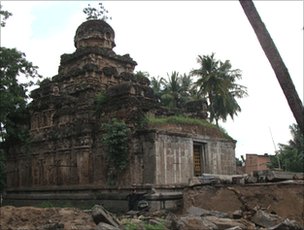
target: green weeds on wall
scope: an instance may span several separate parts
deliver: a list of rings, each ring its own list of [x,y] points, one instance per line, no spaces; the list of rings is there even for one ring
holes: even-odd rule
[[[107,103],[108,99],[108,98],[105,91],[103,90],[97,94],[95,100],[96,113],[97,117],[98,115],[99,117],[102,112],[102,109],[105,104]]]
[[[127,167],[129,163],[128,153],[129,147],[128,145],[129,139],[130,130],[126,124],[122,121],[116,119],[112,119],[112,121],[103,125],[104,134],[103,137],[103,143],[106,148],[106,157],[108,169],[108,181],[109,185],[115,185],[118,178],[121,174]]]

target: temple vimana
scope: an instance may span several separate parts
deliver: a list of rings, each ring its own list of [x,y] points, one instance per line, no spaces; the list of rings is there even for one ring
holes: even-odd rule
[[[134,73],[134,69],[137,64],[129,55],[118,55],[112,50],[115,46],[115,33],[109,24],[103,20],[89,20],[84,22],[78,27],[74,38],[75,52],[71,54],[62,54],[58,74],[41,82],[40,86],[31,93],[32,101],[29,106],[31,115],[30,124],[30,131],[31,141],[28,150],[18,150],[8,158],[7,169],[7,199],[15,200],[52,199],[105,199],[95,194],[113,194],[122,191],[128,192],[134,187],[140,190],[152,188],[171,192],[188,185],[190,179],[203,173],[220,174],[235,174],[235,141],[226,134],[211,124],[205,126],[192,124],[164,123],[150,122],[149,119],[165,119],[170,117],[173,113],[160,105],[153,92],[148,78]],[[111,146],[105,144],[104,138],[107,132],[103,124],[111,124],[112,120],[124,122],[128,128],[126,164],[115,178],[110,178],[109,170],[113,170],[108,159]],[[193,101],[188,103],[183,110],[184,115],[206,120],[206,104],[202,101]],[[121,199],[112,197],[107,199]]]

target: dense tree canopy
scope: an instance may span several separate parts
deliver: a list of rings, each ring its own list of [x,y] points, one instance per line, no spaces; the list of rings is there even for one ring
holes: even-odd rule
[[[186,92],[187,90],[186,85],[182,85],[184,84],[183,78],[178,72],[174,71],[170,74],[172,75],[167,74],[167,79],[162,79],[162,83],[164,87],[163,92],[161,98],[162,103],[170,108],[181,108],[182,105],[184,100],[186,100],[185,98]]]
[[[198,56],[197,60],[200,66],[199,68],[191,71],[190,74],[181,74],[176,71],[174,71],[165,78],[163,77],[158,78],[152,77],[150,83],[151,86],[159,102],[164,106],[170,109],[183,109],[186,103],[190,101],[207,100],[208,104],[209,119],[212,123],[214,120],[218,126],[218,119],[225,121],[229,115],[233,119],[241,109],[236,99],[247,96],[247,88],[236,83],[237,79],[241,79],[241,71],[238,69],[233,69],[229,60],[224,62],[215,59],[214,54],[210,55]],[[198,78],[194,83],[192,77],[197,76]]]
[[[273,168],[277,168],[281,167],[283,170],[287,171],[300,172],[304,172],[304,135],[301,131],[298,125],[294,124],[290,126],[290,130],[292,135],[292,138],[287,145],[283,144],[279,144],[279,149],[276,154],[276,156],[273,156],[271,160],[271,167]]]
[[[0,47],[0,190],[2,189],[4,177],[3,175],[4,171],[4,154],[7,153],[7,146],[12,144],[14,145],[26,143],[28,136],[28,128],[27,128],[29,119],[27,109],[26,110],[28,95],[28,87],[34,84],[33,80],[41,77],[37,71],[38,66],[35,66],[25,58],[25,54],[14,48],[10,48]],[[0,16],[2,16],[6,19],[13,14],[6,11],[0,10]],[[5,27],[5,21],[1,21],[1,27]]]
[[[164,106],[171,109],[180,109],[184,106],[187,101],[192,100],[193,96],[192,95],[192,80],[190,76],[186,74],[183,75],[176,71],[174,71],[170,74],[167,73],[167,78],[162,78],[164,77],[158,78],[152,77],[150,83],[155,95],[160,103]]]
[[[28,95],[27,96],[28,87],[33,84],[33,79],[41,77],[40,76],[37,71],[37,67],[30,62],[25,59],[25,54],[13,48],[13,49],[2,47],[0,47],[0,114],[0,133],[2,141],[6,140],[8,135],[18,135],[18,132],[15,133],[12,129],[14,129],[16,124],[16,117],[20,118],[24,115],[24,111],[26,107]],[[21,77],[29,80],[22,83],[20,81]]]

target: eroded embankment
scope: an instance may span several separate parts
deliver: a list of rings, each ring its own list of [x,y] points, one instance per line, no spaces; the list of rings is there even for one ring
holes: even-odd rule
[[[183,206],[184,213],[189,207],[194,206],[209,210],[213,210],[231,213],[242,208],[242,203],[234,191],[235,190],[239,192],[242,198],[250,208],[266,209],[270,213],[274,213],[282,217],[295,220],[304,227],[304,183],[266,183],[264,184],[238,185],[233,185],[199,186],[185,189],[184,194],[184,208]]]

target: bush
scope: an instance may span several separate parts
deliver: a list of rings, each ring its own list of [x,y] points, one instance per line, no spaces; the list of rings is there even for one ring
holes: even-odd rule
[[[113,182],[117,180],[117,178],[121,173],[127,167],[129,162],[128,155],[128,150],[129,150],[128,146],[130,129],[128,127],[124,122],[116,119],[112,119],[112,121],[103,125],[103,129],[105,133],[103,137],[103,143],[106,148],[106,158],[108,167],[108,179]]]

